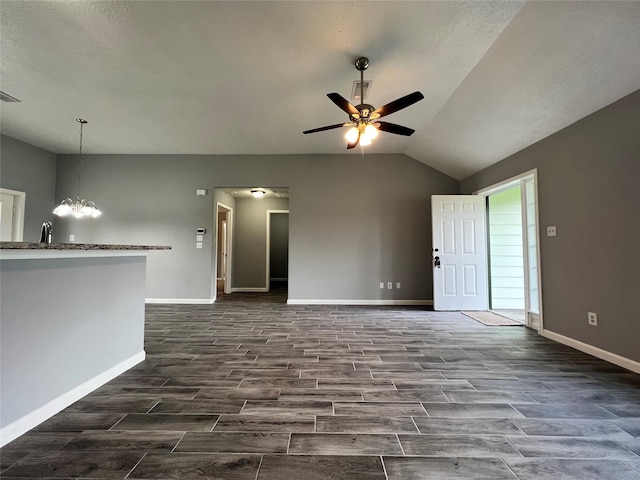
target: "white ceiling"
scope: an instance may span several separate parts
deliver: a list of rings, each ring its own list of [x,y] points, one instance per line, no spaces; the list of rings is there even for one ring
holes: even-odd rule
[[[352,62],[362,54],[371,60],[364,78],[373,81],[368,102],[378,106],[420,89],[426,99],[384,119],[416,129],[412,138],[383,133],[367,151],[375,153],[402,153],[460,179],[502,159],[640,88],[640,2],[611,2],[349,1],[63,1],[1,0],[1,90],[20,99],[22,103],[1,103],[1,133],[59,154],[78,151],[78,116],[89,120],[84,132],[85,153],[256,154],[346,153],[343,128],[304,136],[303,130],[346,121],[348,117],[325,96],[334,91],[349,99],[353,82],[360,78]]]

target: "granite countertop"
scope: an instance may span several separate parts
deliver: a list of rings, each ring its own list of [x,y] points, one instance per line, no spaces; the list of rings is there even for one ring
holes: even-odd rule
[[[0,242],[0,250],[168,250],[172,248],[171,246],[143,245],[130,245],[108,244],[93,244],[71,243],[55,243],[49,244],[33,242]]]

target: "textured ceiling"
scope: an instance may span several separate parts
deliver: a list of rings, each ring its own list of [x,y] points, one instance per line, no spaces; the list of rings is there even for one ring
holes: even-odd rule
[[[417,130],[411,138],[383,133],[367,151],[374,153],[402,153],[460,179],[502,159],[640,88],[640,2],[562,2],[300,1],[62,1],[0,0],[1,26],[1,90],[23,101],[0,104],[2,133],[56,153],[77,152],[78,136],[76,117],[87,118],[83,150],[88,153],[263,154],[346,153],[342,128],[304,136],[303,130],[346,121],[348,116],[327,99],[326,92],[337,92],[349,99],[354,80],[360,79],[352,61],[363,54],[371,60],[364,79],[373,81],[368,101],[376,107],[420,89],[426,99],[387,118]]]

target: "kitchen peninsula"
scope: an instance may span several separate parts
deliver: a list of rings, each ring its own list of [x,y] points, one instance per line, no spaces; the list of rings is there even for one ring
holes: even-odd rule
[[[166,250],[172,247],[156,246],[82,244],[49,244],[18,242],[0,242],[0,445],[4,445],[125,371],[144,360],[144,326],[146,257],[149,250]]]

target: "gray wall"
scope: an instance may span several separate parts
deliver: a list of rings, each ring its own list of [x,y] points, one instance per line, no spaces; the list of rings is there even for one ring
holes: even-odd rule
[[[236,203],[236,208],[234,212],[233,251],[233,265],[232,288],[269,288],[266,284],[266,246],[267,242],[266,229],[266,210],[288,210],[290,201],[286,198],[237,198]]]
[[[284,280],[288,278],[288,255],[289,233],[288,229],[289,217],[289,213],[274,213],[270,215],[270,237],[269,241],[270,251],[270,271],[269,275],[270,279],[280,280]]]
[[[544,324],[546,329],[636,361],[640,361],[640,215],[640,90],[510,157],[462,181],[461,192],[468,193],[531,169],[538,168],[539,217],[541,229],[541,264]],[[587,311],[598,313],[598,327],[587,326]],[[548,225],[557,225],[557,237],[547,237],[545,233]]]
[[[60,397],[125,361],[143,352],[144,328],[144,291],[145,257],[128,257],[4,260],[0,261],[2,280],[2,301],[0,305],[1,330],[0,369],[1,388],[0,411],[1,427],[5,427],[51,402],[61,402]],[[68,295],[74,287],[80,293],[70,300]]]
[[[39,242],[41,226],[44,221],[53,220],[52,210],[61,199],[55,198],[56,166],[57,155],[6,136],[0,136],[0,187],[25,192],[25,219],[23,241]]]
[[[195,227],[202,226],[213,232],[215,202],[212,195],[196,197],[195,188],[266,185],[290,188],[290,220],[289,299],[375,300],[380,299],[423,300],[432,298],[430,195],[458,193],[458,181],[403,155],[382,154],[344,155],[228,156],[196,155],[88,155],[83,157],[83,195],[95,201],[105,214],[97,221],[64,220],[54,234],[54,240],[68,240],[68,233],[74,233],[78,242],[165,244],[173,246],[170,252],[151,252],[147,269],[147,298],[208,299],[215,288],[213,235],[206,235],[204,249],[195,250]],[[58,162],[57,181],[58,196],[72,189],[75,155],[61,155]],[[380,290],[379,281],[402,281],[402,290]]]

